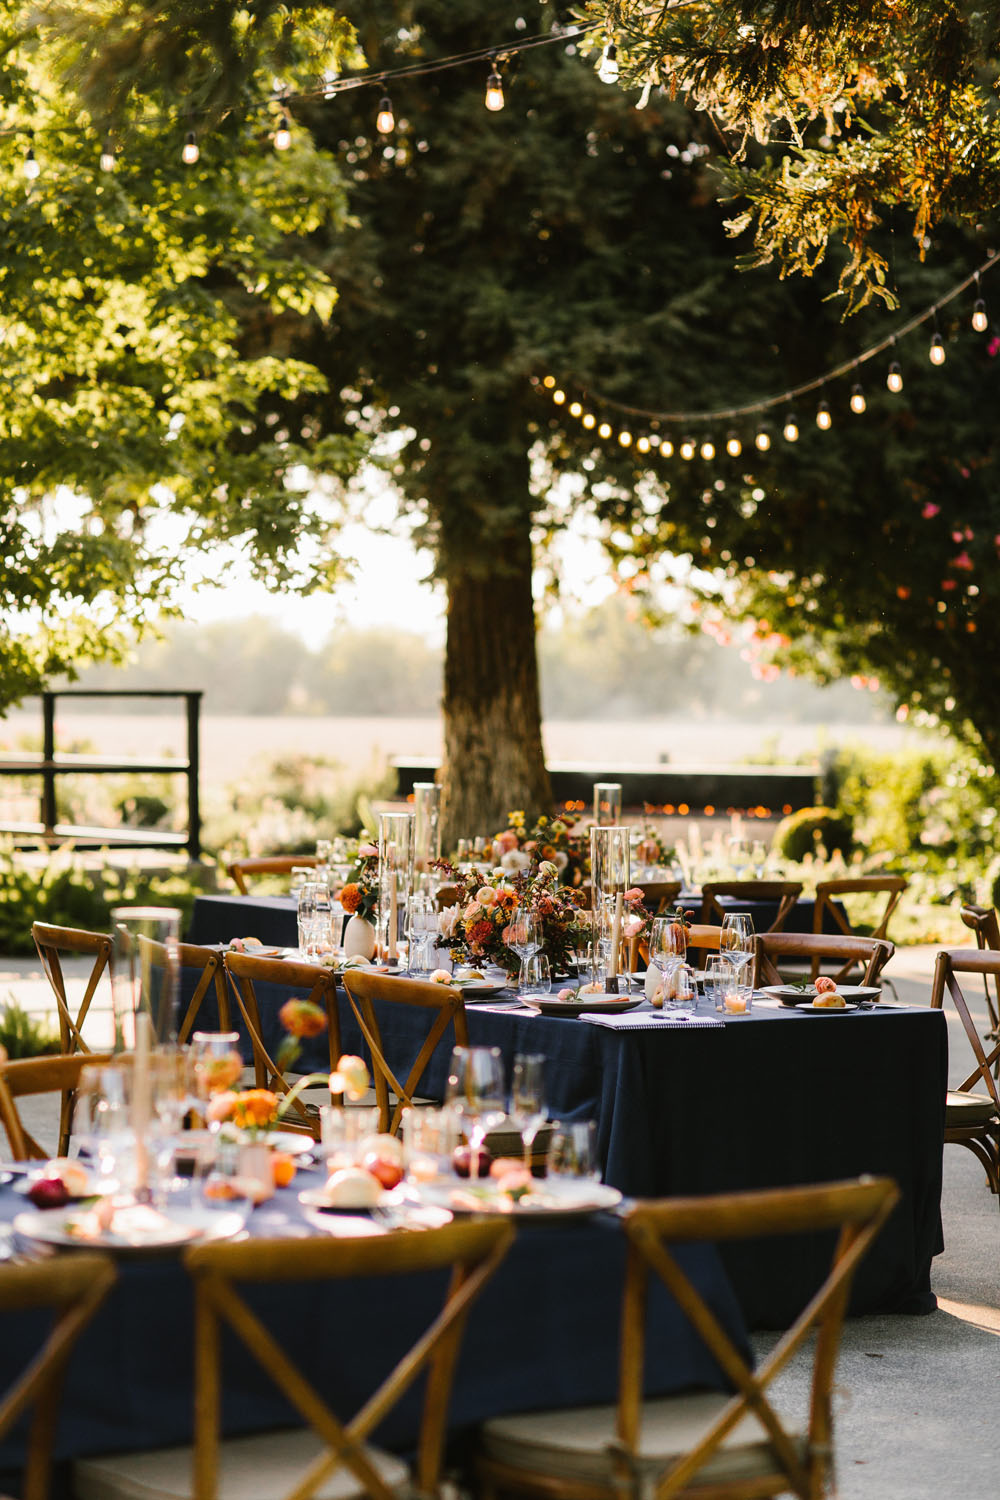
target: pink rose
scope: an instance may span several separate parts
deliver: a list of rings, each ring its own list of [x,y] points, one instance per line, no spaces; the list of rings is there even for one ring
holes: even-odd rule
[[[475,921],[479,917],[481,910],[478,900],[474,898],[468,904],[463,915],[463,919],[467,922]]]
[[[499,848],[501,853],[507,853],[519,846],[519,839],[517,833],[511,829],[507,829],[496,837],[494,841],[494,846]]]
[[[575,999],[575,995],[573,990],[569,988],[562,988],[557,995],[557,1000],[565,1002]]]
[[[627,903],[641,902],[644,898],[644,894],[641,888],[631,888],[624,893],[624,901]]]
[[[487,886],[483,886],[476,892],[475,899],[482,907],[490,907],[496,902],[496,891],[491,887]]]
[[[643,924],[641,917],[634,915],[624,919],[622,926],[622,931],[625,938],[630,939],[642,932]]]
[[[377,847],[370,843],[359,844],[358,853],[358,858],[377,857],[378,853]]]

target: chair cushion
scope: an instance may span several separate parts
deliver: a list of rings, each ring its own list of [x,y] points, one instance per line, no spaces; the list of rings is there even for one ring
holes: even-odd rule
[[[946,1126],[968,1127],[986,1123],[997,1114],[996,1107],[989,1095],[958,1091],[949,1091],[946,1100]]]
[[[220,1446],[218,1500],[275,1500],[286,1495],[311,1462],[325,1450],[319,1438],[308,1430],[274,1432],[223,1441]],[[74,1463],[73,1491],[78,1500],[187,1500],[193,1489],[193,1448],[184,1447],[78,1460]],[[340,1467],[316,1492],[317,1500],[351,1500],[366,1493],[363,1485],[350,1471]],[[408,1480],[408,1467],[394,1456],[367,1446],[365,1452],[384,1481],[392,1488],[402,1488]]]
[[[612,1482],[614,1470],[609,1445],[616,1443],[616,1406],[606,1406],[500,1417],[487,1422],[480,1431],[485,1455],[514,1468],[580,1482]],[[644,1475],[651,1475],[691,1450],[732,1399],[720,1393],[693,1393],[649,1401],[643,1404],[641,1435],[637,1466]],[[782,1472],[760,1425],[754,1418],[744,1416],[698,1472],[699,1480],[725,1482],[744,1481]],[[798,1451],[804,1456],[807,1444],[801,1435],[790,1433]]]

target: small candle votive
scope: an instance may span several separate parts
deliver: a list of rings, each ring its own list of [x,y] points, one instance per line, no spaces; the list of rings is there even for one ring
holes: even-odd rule
[[[743,985],[732,985],[726,989],[723,995],[723,1010],[728,1015],[736,1016],[749,1014],[752,1007],[752,987]]]

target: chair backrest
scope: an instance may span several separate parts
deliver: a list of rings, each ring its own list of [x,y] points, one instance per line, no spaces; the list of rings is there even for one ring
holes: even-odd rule
[[[435,894],[435,905],[438,911],[456,904],[459,898],[459,890],[457,884],[440,885]]]
[[[770,933],[757,935],[754,984],[782,984],[780,968],[784,960],[805,961],[817,974],[823,962],[840,965],[835,976],[838,983],[853,969],[860,966],[862,970],[861,983],[866,986],[876,986],[881,972],[895,951],[894,944],[885,939],[820,933]]]
[[[181,972],[186,969],[197,973],[198,977],[184,1016],[178,1027],[177,1040],[181,1045],[188,1041],[205,997],[210,987],[214,987],[219,1029],[227,1032],[230,1028],[228,996],[222,954],[216,949],[192,944],[178,943],[176,964]],[[167,962],[166,945],[141,935],[138,942],[145,961],[156,967],[164,967]]]
[[[886,900],[881,915],[869,936],[876,938],[887,938],[888,923],[909,883],[904,876],[869,876],[865,877],[849,877],[817,883],[813,922],[813,931],[820,934],[827,928],[838,931],[844,935],[858,935],[843,905],[843,897],[851,895],[874,896],[884,893]],[[818,963],[813,969],[813,979],[819,974]],[[839,980],[845,977],[848,970],[834,976]]]
[[[780,1492],[812,1497],[827,1493],[824,1481],[832,1469],[831,1387],[852,1276],[900,1195],[895,1183],[887,1179],[862,1178],[847,1182],[646,1203],[633,1208],[624,1219],[629,1246],[623,1308],[618,1424],[623,1480],[632,1472],[639,1445],[642,1414],[645,1305],[650,1270],[665,1283],[694,1329],[730,1381],[736,1394],[685,1456],[666,1465],[662,1474],[648,1476],[649,1493],[664,1498],[682,1493],[737,1423],[748,1417],[756,1419],[777,1469],[788,1477]],[[748,1363],[675,1259],[670,1246],[691,1241],[716,1241],[817,1232],[838,1231],[829,1270],[821,1286],[769,1354],[754,1368]],[[806,1454],[792,1437],[769,1399],[768,1388],[815,1328],[816,1332]],[[775,1493],[775,1489],[742,1489],[736,1484],[733,1494]]]
[[[289,856],[271,856],[241,859],[233,862],[227,866],[227,872],[235,883],[240,894],[245,895],[249,894],[246,878],[271,874],[289,876],[294,868],[314,868],[318,862],[316,855],[291,855]]]
[[[332,1072],[341,1053],[339,1014],[337,1004],[337,980],[333,971],[318,965],[225,952],[224,967],[252,1046],[257,1087],[271,1089],[279,1093],[288,1093],[291,1089],[280,1060],[273,1058],[264,1041],[260,1009],[256,988],[257,983],[276,985],[285,990],[303,990],[306,998],[324,1011],[327,1023],[329,1065]],[[306,1127],[318,1138],[319,1125],[299,1097],[291,1105],[300,1126]],[[296,1123],[288,1116],[285,1123]]]
[[[721,939],[721,925],[707,925],[690,923],[686,929],[686,939],[689,958],[693,951],[697,956],[697,967],[703,967],[707,953],[719,951]],[[639,939],[638,950],[644,962],[648,965],[649,961],[648,939],[644,936]]]
[[[678,881],[636,882],[632,888],[641,891],[644,906],[654,915],[662,914],[670,907],[674,906],[682,888],[682,882]]]
[[[355,969],[344,972],[343,981],[349,1002],[369,1050],[381,1130],[394,1134],[398,1131],[404,1108],[413,1104],[416,1091],[434,1052],[445,1040],[450,1027],[453,1031],[455,1045],[469,1045],[463,996],[459,988],[434,982],[408,979]],[[400,1082],[387,1057],[374,1001],[410,1006],[427,1011],[429,1028],[404,1083]],[[390,1108],[390,1091],[397,1098],[394,1110]]]
[[[54,1320],[31,1360],[0,1396],[0,1439],[5,1436],[25,1412],[33,1412],[22,1488],[23,1500],[48,1500],[51,1456],[55,1445],[59,1398],[65,1366],[78,1339],[106,1297],[117,1277],[114,1262],[106,1255],[87,1252],[58,1256],[48,1260],[20,1265],[5,1264],[0,1272],[0,1312],[52,1308]]]
[[[931,1007],[942,1008],[946,988],[960,1018],[976,1062],[976,1068],[958,1086],[956,1092],[968,1093],[981,1086],[993,1101],[996,1113],[1000,1116],[1000,1091],[993,1071],[1000,1057],[1000,1041],[987,1054],[957,977],[961,974],[993,977],[995,984],[1000,978],[1000,952],[976,949],[941,950],[936,958],[931,997]]]
[[[101,1066],[112,1061],[112,1053],[76,1053],[0,1061],[0,1121],[5,1131],[13,1160],[49,1159],[53,1154],[37,1142],[24,1127],[16,1104],[17,1098],[45,1093],[60,1093],[63,1098],[67,1123],[64,1141],[60,1121],[60,1138],[56,1153],[61,1156],[66,1154],[76,1092],[82,1070],[90,1065]]]
[[[374,1470],[361,1445],[426,1368],[428,1373],[417,1454],[417,1486],[421,1494],[437,1494],[449,1400],[457,1359],[469,1309],[500,1264],[514,1237],[510,1222],[471,1221],[416,1233],[345,1239],[261,1240],[200,1245],[186,1252],[185,1263],[195,1282],[195,1500],[213,1500],[216,1495],[221,1396],[220,1324],[226,1322],[327,1448],[326,1456],[309,1470],[309,1488],[292,1488],[288,1496],[309,1494],[340,1465],[365,1487],[365,1493],[388,1500],[392,1493]],[[444,1305],[351,1420],[341,1420],[288,1357],[278,1340],[233,1285],[345,1279],[351,1297],[378,1296],[378,1277],[451,1270]]]
[[[740,901],[775,903],[776,907],[775,917],[767,929],[770,933],[781,931],[791,911],[802,892],[803,886],[801,882],[787,881],[736,880],[724,882],[714,882],[703,885],[702,894],[701,923],[717,922],[721,924],[727,909],[721,904],[724,899],[730,898]]]
[[[32,926],[32,934],[42,967],[52,989],[57,1004],[61,1046],[63,1053],[90,1050],[82,1035],[82,1029],[103,975],[108,971],[112,949],[112,940],[109,934],[34,922]],[[82,999],[74,1014],[67,997],[61,957],[64,952],[93,959]]]
[[[1000,923],[996,909],[969,904],[961,906],[960,915],[963,923],[975,933],[978,947],[982,950],[1000,950]],[[992,987],[990,974],[983,974],[983,984],[985,997],[990,1019],[990,1030],[992,1037],[1000,1036],[1000,981],[994,980]]]

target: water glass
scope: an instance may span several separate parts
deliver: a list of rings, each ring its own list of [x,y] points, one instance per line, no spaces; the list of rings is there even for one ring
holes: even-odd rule
[[[550,960],[542,953],[535,953],[526,958],[522,965],[520,992],[525,998],[549,996],[552,986]]]
[[[731,976],[731,968],[719,958],[713,958],[707,966],[704,972],[704,992],[708,1008],[721,1012],[723,1008],[723,998],[726,984]]]
[[[555,1178],[600,1181],[599,1159],[597,1149],[597,1127],[594,1121],[579,1121],[563,1124],[559,1124],[554,1127],[547,1155],[547,1171],[549,1176]]]
[[[379,1109],[373,1106],[345,1107],[324,1104],[320,1109],[322,1152],[325,1158],[328,1171],[359,1164],[366,1139],[379,1133]]]
[[[332,906],[328,888],[314,880],[305,883],[299,888],[297,904],[297,932],[299,949],[306,957],[316,957],[332,948]]]
[[[453,1109],[464,1129],[470,1146],[475,1150],[481,1147],[486,1135],[503,1123],[506,1117],[506,1092],[501,1048],[481,1046],[457,1046],[453,1049],[444,1102]]]
[[[749,913],[726,913],[723,919],[720,937],[720,956],[731,965],[734,971],[739,969],[752,960],[754,949],[754,930],[752,918]]]
[[[530,1171],[532,1147],[539,1131],[547,1120],[547,1110],[544,1080],[545,1056],[541,1054],[527,1054],[517,1053],[514,1058],[512,1076],[509,1116],[513,1124],[518,1128],[523,1142],[525,1165]]]
[[[401,1130],[404,1152],[404,1166],[408,1177],[415,1182],[427,1182],[451,1173],[453,1165],[453,1154],[459,1143],[457,1117],[451,1108],[406,1107],[402,1113]]]

